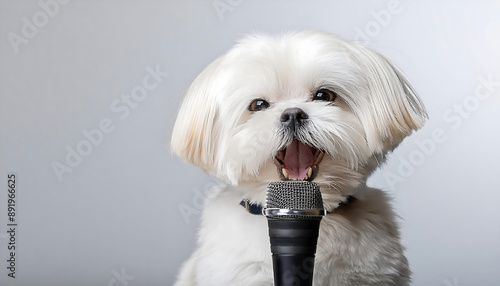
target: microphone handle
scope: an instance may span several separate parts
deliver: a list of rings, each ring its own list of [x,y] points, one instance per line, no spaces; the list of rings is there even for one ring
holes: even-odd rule
[[[279,219],[273,218],[268,218],[269,232],[271,247],[274,277],[274,286],[311,286],[313,281],[314,261],[321,217],[306,218],[295,219],[283,218]]]

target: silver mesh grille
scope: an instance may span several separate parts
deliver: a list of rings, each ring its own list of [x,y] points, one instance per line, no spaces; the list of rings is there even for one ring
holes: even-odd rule
[[[316,183],[304,181],[282,181],[278,182],[273,182],[268,185],[266,200],[266,207],[269,208],[292,209],[323,209],[323,203],[319,187]]]

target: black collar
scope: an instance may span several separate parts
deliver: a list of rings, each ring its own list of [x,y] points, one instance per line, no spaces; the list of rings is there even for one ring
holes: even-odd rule
[[[244,207],[250,214],[255,215],[262,215],[264,207],[262,206],[263,205],[250,203],[248,199],[243,199],[240,203],[240,205]],[[355,197],[351,196],[347,196],[345,201],[340,202],[335,210],[350,203],[355,200]],[[330,213],[332,212],[327,212]]]

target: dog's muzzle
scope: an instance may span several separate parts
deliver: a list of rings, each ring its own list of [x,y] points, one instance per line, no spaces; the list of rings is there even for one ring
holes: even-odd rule
[[[299,129],[304,127],[309,119],[308,114],[298,107],[285,109],[280,118],[283,129],[290,134],[294,134],[294,137],[291,143],[285,148],[278,151],[274,161],[278,168],[278,172],[283,180],[297,180],[312,181],[318,171],[318,166],[324,156],[323,152],[298,140],[295,135]]]

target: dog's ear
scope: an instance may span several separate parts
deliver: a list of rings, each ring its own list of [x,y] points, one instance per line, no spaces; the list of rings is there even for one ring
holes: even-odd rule
[[[213,93],[214,78],[217,72],[217,68],[221,59],[218,59],[209,65],[194,81],[186,94],[180,107],[172,133],[171,142],[171,151],[184,160],[210,173],[214,165],[214,158],[216,158],[216,140],[219,128],[218,117],[219,112],[216,97]]]
[[[364,104],[359,105],[354,111],[360,119],[365,131],[367,143],[373,153],[384,153],[393,149],[407,136],[416,130],[422,127],[427,116],[425,108],[420,99],[411,85],[404,75],[388,60],[383,56],[377,52],[357,44],[353,44],[354,51],[353,55],[360,65],[367,83],[368,97]]]

